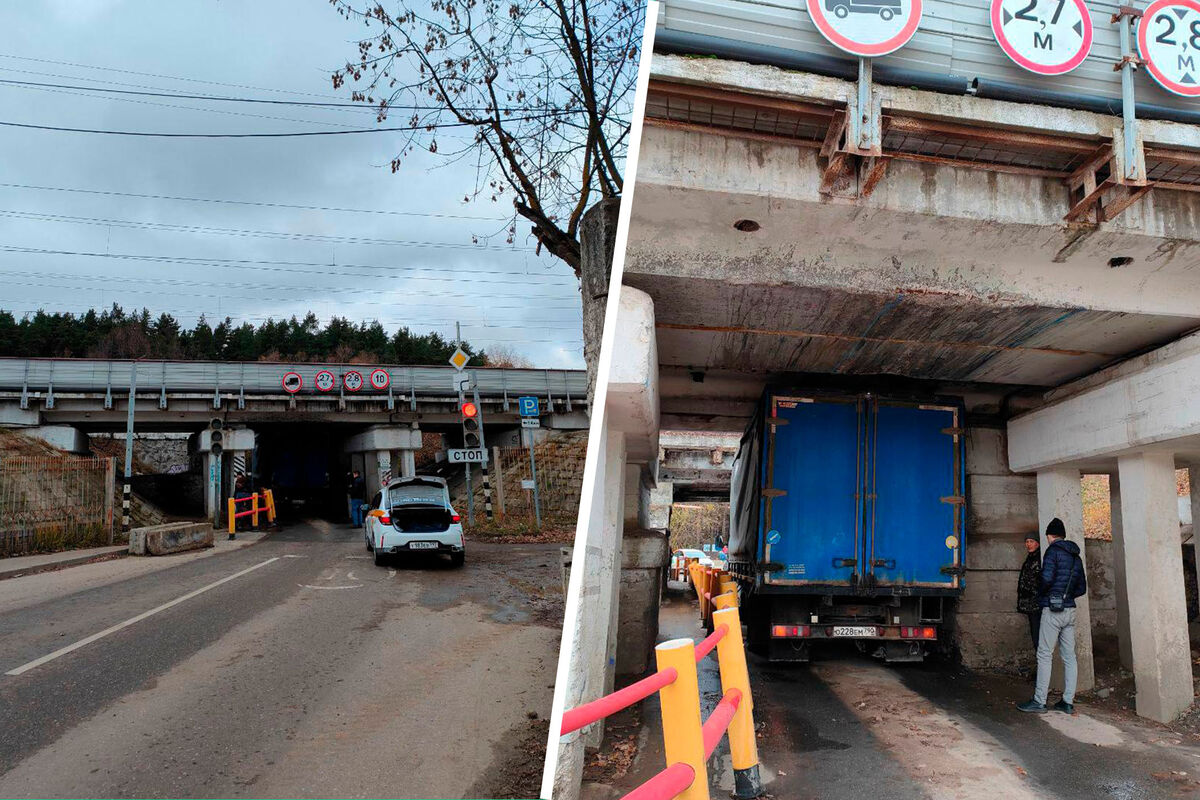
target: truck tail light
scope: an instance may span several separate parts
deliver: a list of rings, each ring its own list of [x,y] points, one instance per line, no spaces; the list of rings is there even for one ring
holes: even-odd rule
[[[920,639],[933,640],[937,638],[937,632],[936,627],[929,626],[921,627],[909,627],[901,627],[900,632],[901,638],[912,639]]]
[[[811,630],[809,626],[800,626],[774,625],[772,628],[772,636],[775,638],[802,638],[809,637]]]

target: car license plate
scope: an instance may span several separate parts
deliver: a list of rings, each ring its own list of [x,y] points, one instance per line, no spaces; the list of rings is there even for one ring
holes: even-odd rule
[[[877,635],[877,629],[873,626],[833,626],[833,637],[873,637]]]
[[[422,541],[416,541],[409,544],[409,549],[437,549],[438,545],[436,542]]]

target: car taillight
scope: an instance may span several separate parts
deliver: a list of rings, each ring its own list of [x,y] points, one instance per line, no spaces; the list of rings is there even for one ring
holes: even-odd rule
[[[454,523],[458,523],[462,520],[460,515],[456,513],[456,514],[452,515],[451,520]]]
[[[379,517],[379,522],[384,525],[391,525],[391,519],[389,514],[385,513]]]
[[[901,638],[922,639],[932,640],[937,638],[936,628],[931,626],[924,627],[901,627],[900,632]]]
[[[798,626],[776,625],[772,627],[772,636],[775,638],[802,638],[810,636],[811,630],[809,626]]]

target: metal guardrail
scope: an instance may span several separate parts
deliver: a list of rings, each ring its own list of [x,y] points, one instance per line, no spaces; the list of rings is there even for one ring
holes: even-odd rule
[[[692,575],[706,623],[713,632],[698,644],[687,638],[668,641],[656,646],[657,672],[629,686],[564,713],[560,733],[563,737],[659,693],[667,768],[624,796],[621,800],[710,800],[706,763],[727,731],[735,777],[735,797],[756,798],[761,792],[749,680],[738,609],[737,590],[726,573],[692,563]],[[722,698],[707,720],[702,721],[699,694],[697,664],[716,649],[722,686]],[[714,596],[711,590],[719,588],[724,591]]]
[[[451,396],[452,367],[314,363],[155,361],[0,358],[0,391],[125,393],[135,370],[138,392],[159,390],[165,393],[239,393],[247,395],[283,395],[283,376],[291,371],[300,375],[304,384],[297,397],[328,396]],[[566,401],[568,405],[585,401],[587,388],[586,372],[577,370],[491,368],[469,368],[465,371],[475,376],[481,396],[514,398],[519,395],[535,395],[549,400]],[[326,393],[315,389],[317,372],[331,371],[337,379],[335,388]],[[377,368],[388,372],[389,386],[382,390],[374,390],[366,379]],[[362,388],[354,392],[342,386],[342,376],[354,370],[364,378]]]

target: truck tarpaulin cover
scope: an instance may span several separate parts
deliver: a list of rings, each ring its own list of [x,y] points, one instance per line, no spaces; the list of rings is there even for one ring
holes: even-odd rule
[[[758,406],[752,421],[743,435],[733,464],[731,477],[730,518],[728,553],[729,561],[753,563],[756,559],[759,524],[761,509],[761,470],[764,417],[766,404],[764,399]]]

